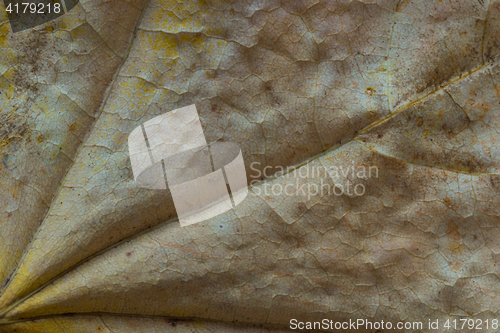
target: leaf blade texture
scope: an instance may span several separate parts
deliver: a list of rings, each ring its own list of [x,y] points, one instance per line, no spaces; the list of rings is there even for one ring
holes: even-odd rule
[[[12,36],[4,15],[2,24],[0,74],[4,109],[0,112],[2,140],[0,236],[7,241],[0,245],[0,301],[2,330],[35,332],[58,326],[62,332],[95,326],[125,332],[135,325],[162,331],[177,319],[185,331],[247,330],[268,331],[286,330],[290,319],[313,320],[345,320],[362,318],[395,322],[467,317],[485,319],[499,313],[498,293],[499,173],[500,1],[289,1],[114,1],[82,1],[68,14],[44,25]],[[208,142],[237,142],[241,149],[250,181],[255,180],[246,199],[236,209],[202,223],[180,229],[170,192],[143,189],[135,184],[127,152],[127,136],[133,129],[163,113],[196,103]],[[350,183],[364,185],[364,195],[270,191],[274,188],[345,188]],[[334,168],[346,170],[353,166],[378,169],[377,177],[359,178],[355,174],[335,175]],[[331,172],[312,175],[306,171],[317,168]],[[289,166],[289,173],[273,173]]]

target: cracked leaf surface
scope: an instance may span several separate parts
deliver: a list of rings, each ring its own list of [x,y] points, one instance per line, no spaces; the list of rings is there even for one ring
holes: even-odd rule
[[[82,3],[69,15],[14,36],[5,20],[2,26],[5,60],[0,61],[2,108],[0,186],[2,195],[0,223],[4,249],[0,258],[0,305],[4,318],[0,330],[36,332],[58,326],[64,332],[109,322],[117,327],[105,329],[127,332],[127,324],[165,331],[165,318],[188,318],[185,329],[251,331],[251,324],[266,324],[257,331],[286,329],[291,318],[307,320],[363,318],[396,322],[467,317],[492,319],[500,308],[498,281],[499,162],[498,139],[500,99],[498,1],[255,1],[118,1]],[[178,225],[170,192],[141,189],[133,181],[127,149],[127,135],[136,127],[155,116],[192,103],[197,105],[208,142],[228,141],[240,144],[250,180],[258,180],[247,199],[233,210],[208,221],[185,228]],[[300,177],[295,172],[256,178],[264,170],[292,167],[301,174],[310,169],[327,168],[330,172]],[[335,168],[346,170],[352,166],[378,169],[377,178],[332,172]],[[295,184],[308,188],[327,188],[331,191],[272,193],[271,188],[296,188]],[[366,188],[362,196],[334,192],[350,183]],[[81,313],[72,319],[63,314]]]

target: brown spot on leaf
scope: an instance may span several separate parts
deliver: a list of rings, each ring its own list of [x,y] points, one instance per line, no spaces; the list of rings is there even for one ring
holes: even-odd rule
[[[447,227],[447,237],[451,240],[455,241],[459,241],[461,238],[460,231],[459,233],[458,227],[453,221],[449,221]]]
[[[500,177],[497,175],[490,175],[489,179],[491,184],[493,188],[499,188],[500,186]]]
[[[370,87],[366,89],[366,94],[367,94],[371,96],[375,94],[376,90],[373,88]]]

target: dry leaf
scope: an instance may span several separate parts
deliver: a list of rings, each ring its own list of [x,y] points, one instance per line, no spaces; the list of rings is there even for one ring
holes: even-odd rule
[[[492,322],[500,313],[500,242],[500,144],[500,0],[467,0],[261,1],[85,0],[61,18],[13,35],[3,6],[0,29],[0,238],[0,332],[274,332],[289,331],[290,320],[338,322],[361,319],[381,322],[423,322],[423,328],[406,330],[429,332],[428,320],[483,319],[482,332],[495,331]],[[237,142],[242,149],[251,186],[248,198],[235,209],[210,220],[180,229],[170,192],[139,188],[133,181],[126,139],[133,129],[159,114],[196,103],[208,142]]]

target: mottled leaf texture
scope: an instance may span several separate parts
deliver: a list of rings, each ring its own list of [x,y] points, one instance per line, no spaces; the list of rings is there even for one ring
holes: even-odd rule
[[[72,11],[44,24],[13,34],[5,8],[0,5],[0,332],[289,332],[291,318],[300,321],[357,321],[424,322],[423,328],[406,332],[435,332],[428,327],[427,320],[483,320],[482,332],[496,332],[491,323],[500,316],[500,0],[288,0],[228,1],[214,0],[84,0],[65,3]],[[180,228],[170,190],[149,190],[135,184],[128,154],[128,135],[141,124],[161,114],[195,103],[208,142],[237,142],[243,154],[250,185],[248,197],[235,208],[209,220]],[[339,171],[350,169],[377,170],[367,177]],[[341,190],[351,185],[364,189],[362,195]],[[464,331],[458,326],[447,331]],[[342,331],[376,332],[348,329]]]

